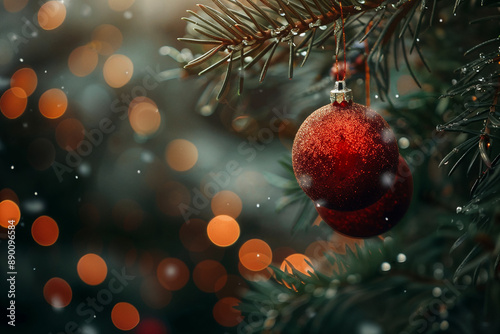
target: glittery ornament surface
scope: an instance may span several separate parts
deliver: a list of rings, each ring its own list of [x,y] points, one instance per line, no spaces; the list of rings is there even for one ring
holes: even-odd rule
[[[352,211],[344,211],[332,210],[322,206],[316,206],[316,209],[325,222],[335,230],[347,236],[364,238],[378,235],[387,231],[397,224],[405,214],[411,202],[413,190],[413,180],[411,172],[408,166],[402,157],[399,157],[399,165],[396,177],[390,189],[375,203],[363,209]]]
[[[292,153],[293,166],[295,175],[302,189],[316,203],[332,209],[349,211],[361,209],[374,203],[385,194],[393,182],[398,165],[398,149],[395,137],[388,124],[381,116],[371,109],[356,103],[345,107],[329,104],[315,111],[305,120],[298,131],[294,141]]]

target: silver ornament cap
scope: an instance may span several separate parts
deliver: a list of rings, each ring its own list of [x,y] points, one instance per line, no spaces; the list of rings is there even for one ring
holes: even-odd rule
[[[340,104],[344,101],[348,102],[352,101],[352,90],[346,87],[345,80],[335,81],[334,89],[330,91],[330,98],[332,103],[336,102]]]

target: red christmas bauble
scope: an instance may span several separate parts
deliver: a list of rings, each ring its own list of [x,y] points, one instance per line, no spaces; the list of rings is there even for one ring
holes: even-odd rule
[[[411,202],[413,190],[413,180],[411,172],[403,157],[399,157],[399,164],[395,180],[390,189],[375,203],[363,209],[355,211],[344,211],[332,210],[325,207],[316,205],[316,209],[325,222],[335,230],[347,236],[364,238],[378,235],[387,231],[399,222],[406,212]]]
[[[348,104],[345,100],[342,104],[329,104],[315,111],[303,122],[296,135],[293,145],[292,153],[293,169],[299,184],[304,191],[315,203],[335,210],[352,211],[366,207],[374,203],[385,194],[392,184],[397,170],[399,153],[395,137],[387,122],[378,114],[368,107],[355,103]]]

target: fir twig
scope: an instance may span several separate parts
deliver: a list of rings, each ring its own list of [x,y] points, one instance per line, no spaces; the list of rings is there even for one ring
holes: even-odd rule
[[[341,6],[336,1],[316,0],[261,0],[259,5],[251,0],[246,1],[248,5],[243,4],[240,0],[212,0],[218,9],[203,5],[198,5],[202,14],[188,11],[195,18],[183,18],[194,25],[191,36],[179,39],[187,43],[215,46],[187,64],[186,68],[208,64],[199,74],[203,74],[223,64],[231,67],[233,61],[240,60],[243,47],[247,50],[244,54],[245,71],[256,65],[264,56],[268,55],[260,71],[261,82],[273,62],[273,56],[277,48],[283,43],[288,44],[288,77],[292,79],[296,56],[301,56],[302,49],[306,50],[301,63],[302,67],[309,58],[313,47],[321,46],[336,33],[334,26],[343,13],[346,28],[352,22],[358,21],[361,16],[373,10],[378,10],[368,21],[362,24],[358,36],[364,33],[362,40],[375,33],[376,39],[368,60],[371,64],[370,68],[379,71],[380,76],[374,75],[379,89],[386,96],[389,85],[387,54],[387,45],[400,26],[398,35],[403,36],[410,26],[413,16],[418,10],[419,1],[401,1],[394,3],[388,0],[372,0],[361,3],[355,0],[346,0]],[[421,57],[416,41],[426,11],[422,10],[419,15],[417,26],[410,52],[416,47]],[[221,87],[224,91],[230,86],[225,81]],[[317,36],[318,27],[322,32],[321,36]],[[296,39],[300,39],[299,46],[295,45]],[[372,27],[364,34],[370,23]],[[224,92],[220,91],[217,96],[222,96]],[[240,78],[239,92],[242,87]],[[390,9],[391,2],[395,9]],[[403,42],[402,48],[406,49]]]

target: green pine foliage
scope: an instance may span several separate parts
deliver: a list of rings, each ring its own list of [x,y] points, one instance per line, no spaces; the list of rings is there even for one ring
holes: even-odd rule
[[[499,144],[500,112],[497,107],[500,87],[500,1],[392,1],[264,0],[260,1],[214,0],[214,7],[200,5],[197,12],[189,11],[187,36],[180,40],[196,44],[193,51],[200,54],[185,65],[208,77],[202,103],[249,94],[255,89],[275,89],[276,79],[266,86],[267,77],[284,73],[283,79],[292,78],[297,67],[317,69],[320,77],[313,88],[302,86],[304,100],[332,84],[327,73],[335,54],[342,56],[342,24],[346,28],[347,57],[354,53],[363,55],[368,63],[377,94],[386,103],[377,102],[399,137],[412,138],[408,147],[401,150],[413,171],[415,181],[414,202],[406,218],[383,239],[368,239],[362,247],[346,246],[345,255],[325,250],[324,258],[334,270],[304,273],[294,270],[290,274],[273,267],[274,280],[254,284],[240,307],[246,317],[237,330],[242,333],[500,333],[500,289],[500,151]],[[317,215],[312,203],[301,190],[294,178],[290,156],[281,159],[282,175],[266,174],[267,181],[284,191],[277,203],[277,211],[289,207],[298,208],[296,221],[290,226],[293,234],[307,233]],[[396,83],[402,75],[412,76],[420,90],[398,98]],[[449,175],[437,182],[432,174],[439,173],[438,166]],[[359,43],[368,43],[369,53],[365,54]],[[297,113],[297,121],[304,117]],[[246,80],[249,87],[242,89]]]

